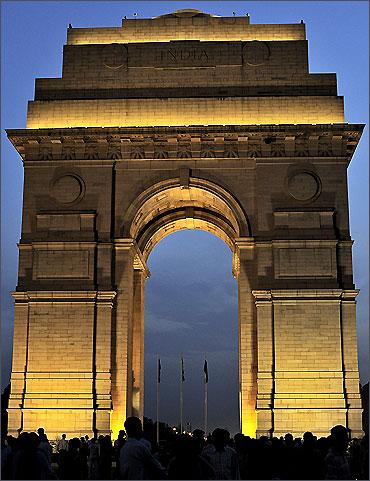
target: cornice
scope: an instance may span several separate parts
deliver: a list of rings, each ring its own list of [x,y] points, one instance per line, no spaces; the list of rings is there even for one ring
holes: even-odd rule
[[[61,161],[70,162],[76,160],[101,161],[140,160],[153,159],[157,160],[207,158],[223,159],[252,158],[256,160],[297,157],[302,158],[320,158],[341,157],[349,160],[352,156],[361,136],[364,124],[312,124],[286,125],[275,125],[195,126],[183,127],[121,127],[46,129],[7,129],[8,137],[22,158],[27,161]]]
[[[116,291],[59,291],[56,290],[52,291],[15,291],[11,293],[12,296],[16,302],[64,302],[68,301],[73,302],[93,302],[97,301],[100,303],[107,303],[111,304],[116,295]]]
[[[311,301],[316,303],[322,301],[335,301],[337,302],[343,300],[354,301],[359,292],[358,289],[347,290],[343,289],[328,289],[323,288],[319,289],[287,289],[281,290],[277,289],[267,290],[251,290],[256,302],[271,301],[272,299],[275,303],[291,301],[295,302],[296,299],[307,301]]]

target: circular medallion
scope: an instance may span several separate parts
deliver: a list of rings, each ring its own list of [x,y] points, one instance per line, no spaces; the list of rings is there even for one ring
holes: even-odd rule
[[[300,172],[292,175],[288,180],[288,188],[289,194],[297,200],[302,201],[306,201],[310,200],[314,198],[319,194],[320,188],[320,183],[317,177],[313,173],[305,172]]]
[[[117,70],[125,66],[127,62],[127,51],[124,45],[118,44],[108,44],[110,45],[105,45],[103,49],[103,53],[102,57],[104,66],[108,68],[113,70]]]
[[[51,189],[51,193],[53,198],[58,202],[62,204],[70,204],[75,202],[81,199],[84,193],[84,186],[82,180],[76,176],[71,174],[66,174],[56,179],[53,183]]]
[[[259,66],[265,64],[268,60],[270,56],[270,50],[268,44],[265,42],[256,40],[246,43],[243,48],[243,57],[244,63],[250,66]]]

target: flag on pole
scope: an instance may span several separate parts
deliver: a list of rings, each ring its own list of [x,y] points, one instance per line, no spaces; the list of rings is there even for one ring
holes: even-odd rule
[[[161,375],[161,364],[160,359],[158,356],[157,372],[157,382],[160,383]]]
[[[182,357],[181,360],[181,381],[183,382],[185,381],[184,368],[184,362]]]
[[[205,360],[204,365],[204,377],[205,383],[208,383],[208,369],[207,360]]]

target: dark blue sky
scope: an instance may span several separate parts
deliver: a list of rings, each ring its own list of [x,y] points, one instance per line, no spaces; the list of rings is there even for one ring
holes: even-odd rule
[[[213,2],[136,2],[33,2],[3,1],[1,5],[2,115],[2,128],[25,128],[27,101],[33,98],[35,77],[57,77],[61,76],[62,54],[68,23],[78,27],[120,26],[124,14],[130,19],[135,11],[141,17],[155,16],[182,8],[194,8],[219,15],[250,14],[251,23],[297,23],[302,19],[306,22],[311,72],[337,72],[339,93],[345,96],[346,122],[368,124],[368,2],[277,2],[235,2],[231,1]],[[204,354],[208,355],[210,375],[210,429],[218,418],[234,432],[238,425],[237,372],[237,287],[231,273],[231,255],[227,246],[220,240],[207,233],[189,231],[175,233],[159,243],[148,260],[152,275],[146,286],[146,331],[145,335],[146,415],[155,417],[154,399],[155,387],[155,356],[158,351],[162,359],[162,383],[161,388],[163,419],[171,423],[178,422],[178,359],[182,354],[185,360],[186,378],[184,398],[186,420],[191,420],[193,428],[201,425],[203,402],[202,370]],[[16,286],[18,254],[16,245],[20,236],[23,173],[20,159],[6,139],[2,130],[1,198],[2,214],[2,273],[1,296],[2,331],[2,388],[8,383],[11,360],[12,318],[12,301],[9,294]],[[369,377],[368,338],[368,127],[349,169],[351,235],[354,240],[354,271],[356,286],[362,290],[358,298],[358,323],[361,381],[366,382]]]

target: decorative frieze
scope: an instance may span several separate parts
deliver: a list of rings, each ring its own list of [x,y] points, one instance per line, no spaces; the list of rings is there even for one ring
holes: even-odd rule
[[[98,160],[141,159],[232,158],[262,158],[309,157],[323,158],[334,157],[344,157],[349,160],[352,155],[361,135],[360,129],[356,132],[353,125],[335,126],[325,125],[325,131],[319,126],[308,125],[288,126],[266,125],[262,126],[202,127],[203,134],[194,127],[174,129],[164,127],[155,129],[145,128],[142,135],[135,134],[127,128],[108,128],[103,132],[94,128],[78,129],[27,130],[15,132],[8,130],[8,136],[24,160],[38,161],[59,160]]]

